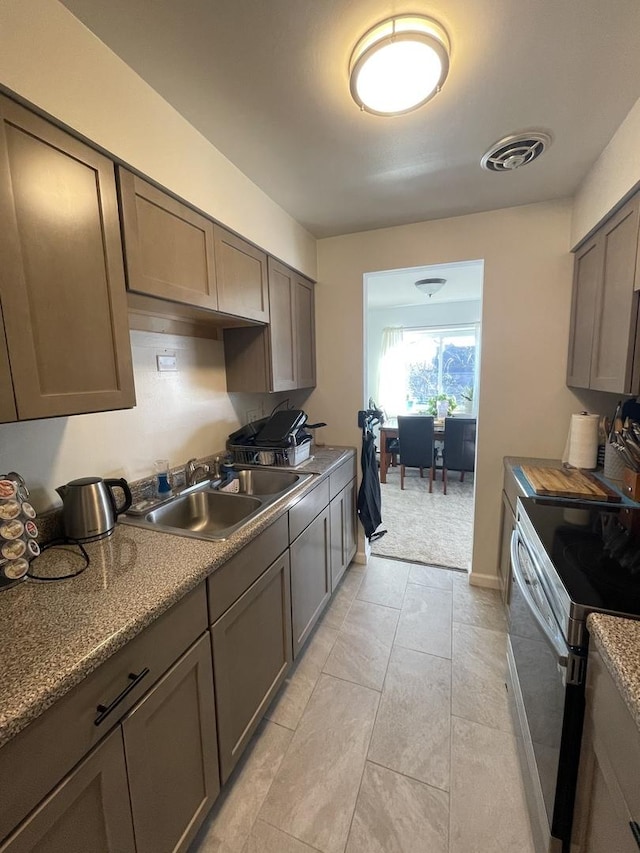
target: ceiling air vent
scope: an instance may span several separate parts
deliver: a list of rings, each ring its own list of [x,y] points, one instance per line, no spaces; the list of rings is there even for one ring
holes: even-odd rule
[[[494,144],[484,155],[481,160],[481,167],[489,171],[498,172],[512,171],[532,162],[540,156],[551,143],[551,138],[547,133],[537,132],[527,132],[508,136]]]

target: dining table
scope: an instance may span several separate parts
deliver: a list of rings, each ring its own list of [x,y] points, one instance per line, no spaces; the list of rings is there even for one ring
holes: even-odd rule
[[[387,451],[387,440],[393,438],[398,438],[398,425],[397,418],[389,418],[379,427],[380,447],[380,483],[386,483],[386,475],[394,454]],[[444,441],[445,420],[436,418],[434,421],[434,441]]]

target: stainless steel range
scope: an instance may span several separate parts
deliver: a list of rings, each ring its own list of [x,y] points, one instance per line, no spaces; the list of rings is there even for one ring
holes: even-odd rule
[[[606,612],[640,619],[640,509],[518,497],[517,518],[511,544],[512,593],[509,608],[509,637],[508,648],[509,680],[525,772],[525,782],[536,843],[541,851],[569,853],[584,711],[584,699],[588,641],[586,618],[591,611]]]

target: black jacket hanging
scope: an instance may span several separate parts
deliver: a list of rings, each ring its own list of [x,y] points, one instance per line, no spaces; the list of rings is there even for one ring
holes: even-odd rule
[[[358,514],[366,535],[370,541],[380,538],[387,531],[375,532],[381,523],[381,494],[377,461],[376,456],[375,438],[370,429],[363,429],[363,436],[361,458],[362,479],[359,490],[357,506]]]

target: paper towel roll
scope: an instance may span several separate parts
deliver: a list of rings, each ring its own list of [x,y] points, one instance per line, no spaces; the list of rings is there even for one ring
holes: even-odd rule
[[[576,468],[595,469],[597,464],[598,437],[599,415],[582,413],[572,415],[571,419],[568,443],[568,464]]]

